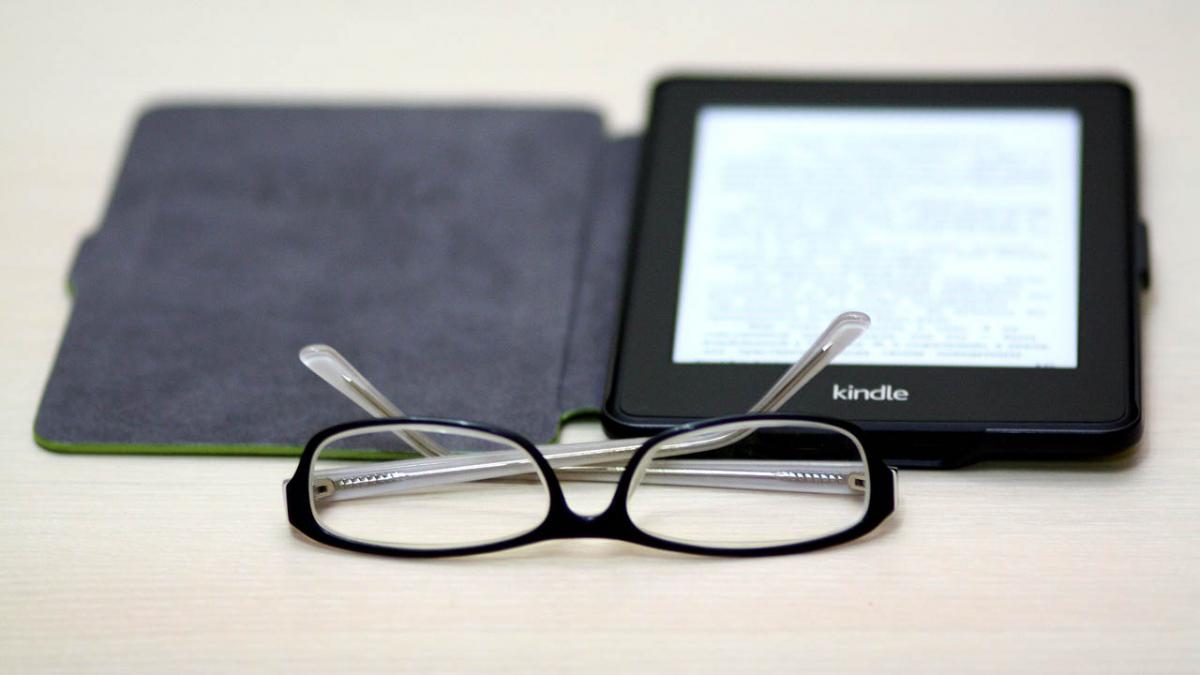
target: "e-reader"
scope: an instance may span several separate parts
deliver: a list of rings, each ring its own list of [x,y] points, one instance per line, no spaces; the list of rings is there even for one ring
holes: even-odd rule
[[[1138,215],[1132,91],[1115,80],[889,81],[779,80],[679,77],[662,81],[655,90],[639,173],[623,311],[605,405],[606,428],[617,434],[646,433],[688,420],[742,412],[835,314],[849,310],[867,312],[874,326],[791,402],[785,411],[843,418],[860,426],[880,453],[896,466],[953,466],[988,458],[1061,458],[1099,455],[1128,447],[1140,437],[1139,358],[1139,292],[1149,279],[1144,226]]]

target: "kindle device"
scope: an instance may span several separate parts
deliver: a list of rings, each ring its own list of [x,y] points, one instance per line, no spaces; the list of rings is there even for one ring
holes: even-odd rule
[[[623,315],[605,405],[606,424],[612,433],[643,434],[684,420],[742,412],[837,312],[859,309],[874,318],[871,330],[807,387],[786,410],[851,419],[894,464],[948,466],[994,457],[1055,458],[1104,454],[1130,446],[1140,437],[1138,293],[1149,280],[1144,227],[1138,217],[1132,91],[1121,81],[809,81],[674,78],[657,86],[640,166]]]

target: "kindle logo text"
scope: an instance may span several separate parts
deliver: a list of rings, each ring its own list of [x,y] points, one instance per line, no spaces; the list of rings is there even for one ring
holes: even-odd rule
[[[841,386],[833,384],[833,400],[838,401],[891,401],[906,402],[909,397],[909,392],[902,388],[895,388],[891,385],[882,385],[874,389],[859,387],[853,385]]]

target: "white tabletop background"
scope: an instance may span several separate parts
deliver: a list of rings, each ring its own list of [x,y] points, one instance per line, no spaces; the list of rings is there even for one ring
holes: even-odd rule
[[[628,2],[365,2],[55,3],[8,0],[0,5],[0,322],[0,482],[0,671],[120,671],[628,671],[1195,672],[1200,669],[1200,198],[1200,3],[1190,2]],[[1106,461],[1080,464],[989,464],[955,472],[903,472],[901,516],[876,537],[816,554],[749,561],[702,559],[603,542],[569,540],[476,559],[410,562],[347,554],[295,538],[286,524],[280,486],[293,461],[263,458],[71,456],[41,451],[31,440],[32,419],[70,308],[64,279],[77,242],[99,219],[134,118],[148,102],[179,97],[284,100],[577,102],[602,110],[613,131],[635,131],[643,122],[650,84],[659,73],[678,69],[803,74],[1119,74],[1137,88],[1144,213],[1151,225],[1155,289],[1144,298],[1145,439],[1136,450]]]

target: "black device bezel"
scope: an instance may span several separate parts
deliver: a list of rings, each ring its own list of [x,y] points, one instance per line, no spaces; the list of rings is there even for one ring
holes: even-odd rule
[[[1078,366],[1074,369],[881,366],[830,366],[783,410],[847,419],[859,425],[892,465],[955,466],[987,458],[1060,458],[1101,455],[1129,447],[1140,437],[1138,280],[1148,278],[1148,270],[1138,270],[1139,229],[1132,89],[1114,79],[958,81],[938,80],[798,80],[678,77],[661,81],[655,89],[638,182],[621,323],[604,406],[604,423],[610,434],[644,434],[692,419],[740,412],[780,374],[779,365],[675,364],[671,358],[696,116],[701,107],[709,104],[861,107],[1074,109],[1083,118],[1081,193]],[[833,383],[873,387],[885,383],[911,392],[908,402],[833,401],[830,393]]]

